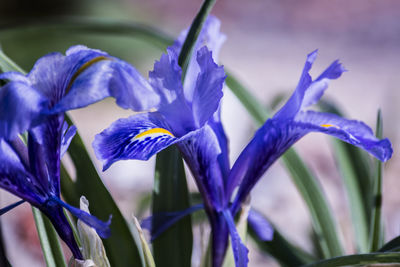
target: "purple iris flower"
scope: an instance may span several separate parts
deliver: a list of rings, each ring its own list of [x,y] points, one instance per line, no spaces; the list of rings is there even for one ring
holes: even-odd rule
[[[110,221],[104,222],[89,214],[67,204],[60,199],[60,159],[67,149],[76,131],[74,126],[69,128],[64,120],[64,111],[85,106],[109,96],[115,96],[119,94],[113,87],[119,83],[112,79],[117,75],[124,77],[125,63],[109,56],[106,53],[81,46],[74,46],[67,51],[65,56],[59,53],[53,53],[40,58],[35,64],[32,70],[26,75],[15,72],[8,72],[0,74],[0,79],[7,82],[0,90],[0,187],[28,202],[42,211],[52,222],[59,235],[70,248],[75,258],[82,259],[81,253],[74,238],[72,230],[63,211],[64,207],[82,221],[95,228],[100,236],[107,237],[110,233],[109,227]],[[27,146],[22,142],[18,135],[26,131],[28,135]]]
[[[219,49],[225,38],[219,31],[219,21],[213,17],[209,17],[198,39],[183,86],[181,80],[181,69],[178,65],[178,55],[187,32],[182,33],[180,37],[154,65],[154,70],[149,73],[149,81],[137,76],[125,85],[129,90],[124,94],[122,90],[120,95],[124,100],[122,107],[142,112],[128,118],[120,119],[95,137],[93,144],[97,157],[103,161],[105,171],[115,161],[131,159],[146,160],[163,149],[173,144],[177,145],[192,173],[202,197],[212,230],[212,257],[213,267],[222,266],[230,235],[236,266],[248,266],[247,249],[242,242],[235,227],[234,218],[252,189],[261,176],[287,149],[308,132],[317,131],[329,134],[366,150],[381,160],[385,161],[390,158],[392,152],[390,142],[386,139],[381,141],[376,139],[369,128],[361,122],[346,120],[335,115],[303,110],[308,106],[318,101],[327,87],[329,80],[338,78],[345,69],[336,61],[313,82],[308,72],[316,56],[316,51],[309,55],[299,84],[295,92],[284,107],[258,130],[253,139],[239,157],[231,169],[228,158],[228,143],[220,119],[220,103],[225,75],[222,67],[216,65]],[[264,241],[272,238],[271,227],[257,212],[249,211],[249,223]],[[135,88],[146,88],[146,95],[134,94]]]

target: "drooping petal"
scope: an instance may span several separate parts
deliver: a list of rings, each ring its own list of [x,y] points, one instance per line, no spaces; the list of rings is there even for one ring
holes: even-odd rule
[[[0,138],[0,187],[21,198],[29,202],[34,205],[39,205],[45,202],[47,197],[46,193],[42,189],[40,183],[37,182],[36,178],[31,175],[26,169],[24,165],[21,161],[19,156],[14,150],[12,146],[4,139]]]
[[[216,210],[221,210],[226,203],[224,185],[224,181],[221,169],[217,159],[221,152],[218,139],[211,127],[206,124],[204,127],[187,135],[184,139],[180,141],[177,145],[180,150],[194,177],[198,188],[203,197],[205,209]]]
[[[249,252],[245,245],[243,243],[237,231],[231,212],[229,210],[225,210],[224,209],[223,214],[227,223],[230,234],[233,253],[236,267],[244,267],[248,265],[248,252]]]
[[[106,170],[114,161],[132,159],[146,160],[156,153],[179,140],[174,134],[170,132],[168,127],[165,124],[160,114],[156,113],[144,113],[115,121],[111,126],[96,136],[93,145],[97,158],[103,162],[103,170]]]
[[[99,57],[97,62],[94,60],[92,64],[85,67],[74,80],[71,84],[66,95],[52,110],[52,112],[60,112],[83,107],[101,100],[107,97],[114,97],[118,105],[124,108],[129,108],[135,111],[145,111],[157,106],[159,102],[159,97],[153,90],[145,79],[140,75],[138,71],[129,64],[116,58],[109,57],[103,58]]]
[[[296,116],[295,121],[297,123],[302,123],[296,127],[302,127],[310,131],[322,132],[328,134],[365,150],[377,158],[382,161],[386,161],[391,158],[393,152],[390,141],[387,139],[380,140],[375,137],[372,130],[367,125],[360,121],[352,120],[348,120],[334,114],[316,112],[312,111],[308,111],[306,112],[301,112]]]
[[[111,214],[108,221],[104,222],[100,220],[94,216],[80,209],[74,207],[62,201],[58,198],[54,197],[49,200],[53,201],[58,204],[65,208],[69,211],[75,216],[79,219],[95,229],[96,231],[101,237],[106,238],[110,236],[111,232],[109,228],[109,226],[111,223]]]
[[[197,61],[200,67],[200,72],[198,76],[193,96],[192,108],[195,121],[198,127],[202,127],[212,116],[216,111],[223,95],[222,90],[223,84],[226,76],[222,67],[218,67],[218,65],[214,63],[211,52],[205,46],[197,52]]]
[[[252,209],[250,209],[248,217],[248,221],[249,227],[251,227],[257,235],[261,241],[270,241],[273,239],[273,235],[274,233],[273,228],[269,222],[258,212]]]
[[[42,118],[42,111],[47,107],[47,99],[42,94],[25,82],[19,81],[12,81],[0,88],[0,137],[8,139],[13,139],[17,137],[17,135],[25,131],[40,122]]]

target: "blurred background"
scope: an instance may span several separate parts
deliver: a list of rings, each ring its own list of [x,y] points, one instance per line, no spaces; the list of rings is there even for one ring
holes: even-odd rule
[[[400,135],[399,119],[400,81],[400,2],[393,0],[382,1],[378,0],[305,0],[301,1],[285,0],[261,1],[218,0],[212,12],[221,20],[223,32],[228,36],[220,54],[220,62],[245,84],[259,100],[268,107],[278,94],[290,94],[295,88],[307,54],[318,48],[319,56],[312,70],[314,77],[338,57],[349,71],[338,80],[332,82],[325,96],[339,105],[345,112],[347,117],[362,120],[374,128],[378,107],[383,111],[384,135],[391,139],[395,152],[393,158],[385,165],[383,202],[386,238],[388,240],[400,234],[400,198],[397,192],[400,185],[397,176],[400,170],[397,153],[398,142]],[[64,18],[94,18],[106,21],[136,22],[153,26],[173,37],[177,36],[182,29],[187,28],[201,5],[201,1],[168,0],[128,0],[108,1],[94,0],[80,1],[76,0],[42,1],[17,0],[11,1],[0,0],[0,44],[5,53],[28,71],[39,57],[54,51],[64,52],[70,45],[81,44],[106,51],[112,55],[130,62],[145,76],[161,53],[159,48],[131,35],[92,33],[57,28]],[[255,188],[252,195],[252,205],[268,217],[290,240],[309,251],[311,247],[309,214],[295,187],[278,162],[272,167]],[[310,134],[296,144],[297,150],[318,177],[327,195],[340,227],[341,239],[346,243],[346,253],[354,252],[347,199],[339,173],[336,169],[329,138],[319,134]],[[102,177],[126,217],[139,212],[139,202],[150,193],[153,185],[154,157],[147,162],[129,161],[115,163]],[[7,254],[13,266],[44,266],[43,260],[29,205],[25,204],[1,217],[3,234],[7,247]],[[231,157],[232,163],[250,139],[256,129],[253,121],[229,89],[225,87],[222,113],[225,129],[230,140]],[[110,98],[100,103],[71,113],[92,155],[91,143],[95,135],[116,119],[131,115],[131,111],[119,109]],[[250,266],[278,266],[273,260],[264,255],[250,242]],[[1,208],[16,200],[2,189],[0,195]],[[194,266],[199,263],[198,252],[193,255]],[[189,179],[191,191],[196,190],[193,180]]]

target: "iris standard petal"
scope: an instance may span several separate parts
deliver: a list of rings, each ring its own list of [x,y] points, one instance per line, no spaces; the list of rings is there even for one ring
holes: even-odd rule
[[[46,108],[48,103],[47,99],[42,94],[25,82],[17,81],[12,81],[0,88],[0,137],[8,139],[12,139],[16,138],[18,134],[37,124],[42,118],[41,112]]]
[[[319,101],[322,96],[324,92],[328,87],[329,81],[340,77],[342,73],[346,71],[342,64],[341,65],[337,59],[314,81],[311,84],[306,90],[301,106],[301,110],[309,106],[314,104]]]
[[[223,67],[219,67],[212,59],[212,53],[205,46],[197,52],[197,61],[200,67],[200,72],[198,76],[193,96],[192,105],[193,115],[198,128],[202,127],[212,116],[216,111],[223,95],[222,90],[223,84],[226,77]]]
[[[307,56],[307,59],[304,67],[298,84],[293,94],[282,108],[276,113],[274,117],[283,120],[293,118],[299,111],[301,107],[304,96],[306,89],[311,85],[312,79],[309,72],[317,56],[317,49]]]
[[[323,113],[312,111],[305,112],[301,112],[295,117],[295,122],[300,124],[296,126],[312,131],[321,132],[328,134],[365,150],[377,158],[382,161],[386,161],[391,158],[393,152],[390,141],[387,139],[380,140],[375,137],[372,130],[367,125],[360,121],[345,119],[335,114]]]
[[[156,113],[144,113],[115,121],[111,126],[96,136],[93,145],[97,158],[103,162],[103,170],[108,169],[111,165],[113,163],[119,160],[135,159],[146,160],[156,153],[174,143],[178,140],[168,129],[164,123],[160,114]]]
[[[226,39],[226,36],[220,32],[220,21],[214,16],[210,15],[206,20],[198,37],[195,46],[193,55],[189,63],[185,78],[184,87],[184,91],[185,97],[187,101],[192,102],[195,89],[196,83],[197,78],[200,71],[200,67],[196,59],[196,54],[199,49],[204,46],[207,46],[212,53],[213,60],[218,63],[219,52],[222,45]],[[184,41],[186,37],[188,30],[184,30],[180,35],[171,48],[178,56],[181,49]]]

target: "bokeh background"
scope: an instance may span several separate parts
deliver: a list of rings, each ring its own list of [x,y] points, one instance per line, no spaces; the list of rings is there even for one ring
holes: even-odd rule
[[[384,121],[384,135],[391,139],[395,152],[393,158],[385,165],[383,202],[386,240],[400,234],[400,203],[398,175],[400,168],[397,150],[400,131],[399,123],[400,77],[400,2],[395,0],[301,0],[280,0],[262,1],[218,0],[212,12],[222,21],[222,30],[228,37],[220,55],[220,62],[242,81],[263,104],[269,106],[278,94],[290,94],[295,87],[299,77],[307,54],[318,48],[319,56],[312,71],[315,77],[334,60],[339,58],[348,70],[339,80],[332,82],[325,96],[339,104],[349,118],[357,118],[374,127],[378,108],[382,109]],[[161,51],[138,37],[108,34],[75,32],[71,30],[46,30],[35,28],[34,23],[55,23],[65,17],[83,17],[100,19],[106,21],[131,21],[153,26],[173,37],[178,35],[181,30],[189,26],[202,1],[166,0],[120,0],[114,1],[86,0],[34,1],[26,0],[6,1],[0,0],[0,45],[5,52],[26,70],[30,69],[38,57],[53,51],[65,51],[70,45],[81,44],[106,51],[115,56],[131,62],[145,77]],[[311,250],[310,233],[310,219],[305,205],[284,169],[277,162],[254,189],[252,196],[252,205],[267,216],[291,240],[307,250]],[[340,176],[335,166],[335,161],[328,137],[312,133],[294,146],[317,175],[327,195],[340,227],[340,236],[346,245],[346,252],[354,252],[347,199]],[[118,162],[101,176],[127,218],[139,212],[139,203],[151,190],[153,183],[154,158],[146,162]],[[29,205],[25,204],[1,217],[3,236],[7,245],[7,254],[13,266],[44,266],[38,240]],[[231,159],[233,162],[252,136],[256,128],[250,117],[229,89],[225,87],[222,113],[225,129],[230,139]],[[93,137],[117,118],[129,116],[131,112],[117,107],[112,99],[91,106],[71,113],[92,154],[91,144]],[[250,266],[278,266],[273,260],[259,252],[250,241]],[[0,201],[2,207],[14,201],[14,197],[1,190]],[[202,244],[197,244],[193,259],[194,266],[199,263],[198,253]],[[189,180],[191,190],[196,191],[193,181]]]

